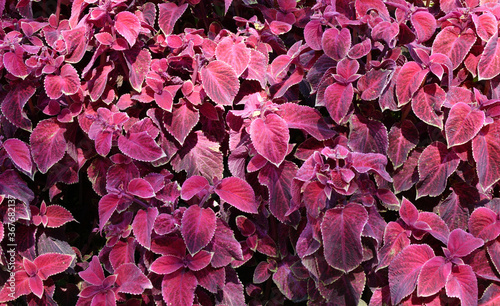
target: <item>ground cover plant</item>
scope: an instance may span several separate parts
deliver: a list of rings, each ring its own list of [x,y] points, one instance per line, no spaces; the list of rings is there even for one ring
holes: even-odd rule
[[[2,0],[0,42],[0,240],[1,244],[0,303],[39,305],[178,305],[279,305],[288,304],[331,305],[499,305],[500,299],[500,77],[499,3],[488,0],[442,1],[366,0],[288,0],[162,1],[128,0],[20,1]]]

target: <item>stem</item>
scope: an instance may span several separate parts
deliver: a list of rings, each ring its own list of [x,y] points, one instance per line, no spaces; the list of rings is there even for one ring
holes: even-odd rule
[[[59,25],[60,9],[61,11],[60,5],[61,7],[61,0],[57,0],[56,16],[56,24]]]

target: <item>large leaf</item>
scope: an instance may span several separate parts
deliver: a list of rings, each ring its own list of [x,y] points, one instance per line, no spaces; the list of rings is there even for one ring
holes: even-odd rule
[[[116,279],[116,283],[118,286],[118,292],[126,293],[131,294],[142,294],[145,289],[152,289],[153,287],[151,281],[141,271],[134,263],[126,263],[119,266],[115,271]]]
[[[488,306],[492,306],[497,305],[500,301],[500,286],[496,283],[491,283],[486,289],[483,294],[481,298],[479,300],[479,304],[481,305]]]
[[[480,184],[483,190],[487,190],[500,179],[500,143],[498,140],[498,135],[500,135],[500,121],[495,121],[491,124],[484,127],[472,141],[472,151],[474,159],[476,162],[476,169]]]
[[[222,61],[230,65],[235,71],[237,76],[240,76],[246,69],[250,62],[251,58],[251,53],[249,48],[247,48],[244,42],[239,42],[235,43],[232,37],[228,36],[220,41],[217,46],[215,52],[217,59]]]
[[[286,103],[281,105],[278,114],[283,119],[287,122],[288,128],[300,129],[303,131],[308,133],[318,140],[325,140],[333,137],[336,133],[330,129],[321,115],[320,112],[313,108],[292,103]]]
[[[459,27],[453,26],[447,26],[438,33],[433,43],[432,48],[432,54],[441,53],[449,57],[453,65],[453,69],[456,69],[462,62],[465,58],[471,48],[474,44],[476,40],[476,36],[473,30],[470,27],[463,31]]]
[[[115,22],[114,26],[117,32],[121,35],[126,39],[130,46],[134,46],[137,38],[141,29],[141,24],[139,18],[134,14],[130,12],[126,11],[122,11],[115,16]]]
[[[500,46],[499,42],[498,33],[495,33],[489,40],[486,45],[477,65],[478,69],[478,80],[488,80],[493,78],[500,73]]]
[[[201,79],[206,93],[215,103],[222,105],[232,105],[233,101],[237,94],[240,86],[238,76],[233,68],[228,64],[220,60],[216,60],[211,62],[201,70]]]
[[[172,33],[174,26],[176,22],[182,15],[188,7],[188,3],[183,4],[179,6],[172,2],[168,2],[166,3],[162,3],[158,4],[159,10],[159,14],[158,23],[160,28],[164,33],[165,35],[169,35]]]
[[[30,137],[31,151],[33,158],[41,173],[46,173],[50,167],[63,158],[66,151],[66,140],[64,134],[66,131],[66,126],[58,122],[53,118],[41,121],[36,127]]]
[[[288,151],[288,142],[290,138],[288,127],[286,121],[276,114],[269,114],[263,118],[258,118],[252,121],[249,131],[252,143],[259,154],[266,158],[270,162],[278,167],[283,161]]]
[[[384,236],[384,244],[379,251],[379,263],[377,267],[377,270],[387,267],[398,254],[405,248],[410,245],[410,239],[408,238],[408,234],[405,228],[402,227],[399,223],[395,222],[389,222],[385,229]]]
[[[323,33],[322,40],[322,46],[325,53],[327,55],[333,59],[339,61],[345,58],[351,46],[351,36],[350,32],[348,28],[344,28],[340,31],[336,28],[329,28]]]
[[[422,43],[430,39],[433,35],[437,27],[436,18],[430,13],[426,11],[418,11],[411,15],[411,22],[415,29],[417,36],[418,42]]]
[[[441,110],[441,108],[446,98],[446,94],[444,90],[437,84],[433,83],[424,86],[424,87],[419,89],[415,95],[412,101],[412,107],[413,111],[417,117],[426,123],[437,127],[441,129],[443,128],[443,116]]]
[[[56,99],[63,95],[72,95],[76,93],[80,87],[80,79],[77,72],[75,68],[69,64],[65,64],[65,65],[61,67],[60,74],[58,75],[50,75],[46,76],[44,84],[46,93],[48,97],[52,99]]]
[[[348,145],[353,151],[365,153],[379,153],[385,155],[388,147],[388,135],[386,127],[379,121],[367,119],[360,115],[356,115],[351,118],[349,138]]]
[[[151,245],[151,236],[156,217],[158,216],[158,209],[155,207],[151,208],[151,207],[146,210],[139,210],[136,215],[132,224],[132,226],[137,242],[147,249],[149,249]]]
[[[17,126],[30,132],[32,128],[32,124],[23,109],[25,105],[28,101],[36,92],[36,88],[33,84],[26,82],[19,82],[5,95],[1,104],[2,115],[6,117],[8,121]]]
[[[457,228],[450,233],[447,246],[451,256],[456,257],[464,257],[468,255],[476,249],[483,246],[484,242],[481,238],[476,238],[472,235],[459,228]]]
[[[28,68],[25,63],[23,59],[24,52],[21,47],[17,47],[13,52],[6,52],[3,56],[3,66],[8,72],[17,77],[22,79],[26,78],[29,74]]]
[[[427,261],[435,256],[432,248],[425,244],[419,245],[411,245],[407,247],[393,259],[389,266],[389,280],[391,300],[394,305],[396,305],[400,303],[402,299],[411,294],[414,290],[417,284],[417,280],[422,267]]]
[[[87,50],[86,49],[88,45],[89,40],[86,36],[86,26],[79,26],[70,30],[61,31],[61,35],[63,36],[66,46],[66,49],[68,53],[65,57],[65,62],[70,63],[76,63],[80,62],[84,55]]]
[[[14,163],[18,167],[31,175],[33,174],[33,165],[32,161],[29,147],[22,141],[18,139],[14,138],[10,138],[3,143],[3,147],[6,151],[10,158]]]
[[[452,271],[452,272],[448,278],[445,288],[446,290],[446,294],[450,297],[458,297],[463,305],[477,305],[478,299],[478,289],[476,276],[472,268],[468,265],[457,265]]]
[[[229,177],[224,179],[215,187],[215,193],[220,196],[222,200],[230,204],[240,210],[244,212],[251,213],[258,213],[258,203],[256,202],[254,190],[252,188],[247,182],[239,178],[235,177]]]
[[[234,260],[244,260],[241,244],[235,238],[233,230],[224,222],[218,218],[216,224],[216,230],[212,242],[207,246],[207,250],[213,253],[211,264],[212,267],[217,268],[226,266]]]
[[[468,222],[469,228],[470,233],[477,237],[482,238],[486,242],[496,239],[500,234],[500,219],[496,213],[490,209],[486,207],[479,207],[472,213]]]
[[[184,271],[181,269],[174,273],[165,275],[161,284],[162,290],[163,299],[167,305],[193,305],[194,301],[194,293],[198,283],[197,279],[191,271]]]
[[[396,95],[398,99],[398,106],[400,107],[408,103],[417,90],[419,89],[427,74],[429,70],[423,70],[420,65],[413,61],[409,61],[401,69],[398,74],[396,80]]]
[[[74,256],[64,254],[52,253],[47,253],[41,255],[36,258],[33,262],[36,266],[38,275],[42,280],[46,280],[50,276],[63,272],[69,267],[71,263],[74,258]]]
[[[441,195],[446,188],[448,177],[455,172],[459,164],[460,160],[458,156],[454,152],[447,149],[445,144],[435,141],[425,149],[420,156],[418,163],[418,168],[420,179],[417,185],[417,198],[428,195],[431,196],[436,196]]]
[[[192,254],[196,254],[210,242],[215,232],[216,226],[216,216],[212,209],[208,208],[201,208],[196,205],[191,206],[184,212],[181,223],[181,232],[188,250]]]
[[[164,119],[164,126],[167,131],[174,136],[177,141],[182,145],[183,145],[186,138],[191,131],[198,122],[200,117],[199,113],[191,104],[186,102],[187,103],[179,103],[173,106],[172,112],[165,112]]]
[[[422,267],[422,269],[418,277],[417,295],[420,296],[424,296],[424,297],[433,295],[440,291],[444,287],[451,272],[452,268],[452,263],[446,262],[445,258],[440,256],[436,256],[425,263]]]
[[[464,144],[468,142],[474,138],[483,126],[485,122],[485,115],[483,111],[476,109],[465,103],[460,102],[455,104],[454,104],[449,113],[445,126],[445,130],[448,147]]]
[[[181,191],[181,198],[184,200],[189,200],[194,196],[201,192],[202,190],[206,190],[210,187],[209,183],[207,179],[203,177],[194,175],[190,177],[183,183]]]
[[[151,55],[148,49],[143,49],[137,47],[123,52],[126,63],[129,70],[129,80],[130,84],[135,91],[141,92],[143,83],[149,70],[150,65],[152,60]]]
[[[361,242],[361,234],[364,227],[368,220],[368,214],[364,207],[358,204],[349,204],[342,208],[333,208],[326,211],[321,224],[321,229],[323,241],[325,257],[329,265],[336,269],[340,270],[346,273],[355,269],[363,261],[363,250]]]
[[[388,148],[387,155],[392,162],[395,168],[397,168],[404,164],[408,158],[408,155],[413,148],[415,148],[419,141],[419,133],[417,129],[413,123],[409,120],[404,120],[403,122],[395,124],[391,129],[388,135],[388,139],[389,143]]]
[[[121,151],[126,155],[134,159],[142,161],[149,161],[149,162],[157,160],[160,158],[165,156],[165,154],[152,137],[145,131],[136,133],[131,133],[127,136],[120,135],[118,139],[118,146]]]
[[[338,124],[342,124],[344,119],[348,113],[352,103],[354,92],[352,84],[344,85],[345,84],[334,83],[326,88],[325,95],[324,104],[333,120]]]

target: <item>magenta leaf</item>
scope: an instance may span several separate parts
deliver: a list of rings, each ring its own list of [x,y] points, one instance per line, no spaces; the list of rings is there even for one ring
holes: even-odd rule
[[[312,108],[292,103],[287,103],[280,106],[280,109],[277,114],[287,122],[288,128],[300,129],[303,131],[308,133],[318,140],[325,140],[333,137],[336,133],[332,130],[329,127],[321,115],[320,112]]]
[[[327,55],[333,59],[339,61],[345,58],[351,46],[351,35],[349,29],[345,28],[339,31],[337,28],[328,28],[323,34],[321,42],[322,42],[322,46],[325,53]]]
[[[419,213],[416,207],[410,201],[403,197],[403,198],[399,212],[401,218],[406,224],[411,226],[412,225],[416,222],[417,222],[419,215]]]
[[[24,106],[35,93],[37,88],[32,84],[25,82],[20,82],[15,85],[5,96],[1,104],[2,115],[6,117],[8,121],[17,126],[27,131],[31,131],[32,127],[32,123],[23,110]]]
[[[450,256],[464,257],[470,254],[471,252],[480,247],[485,243],[481,238],[477,238],[461,229],[455,229],[449,234],[448,245],[448,249],[451,253]]]
[[[199,271],[203,269],[209,265],[212,259],[213,253],[203,250],[202,250],[193,256],[189,255],[186,256],[187,266],[191,271]]]
[[[216,216],[212,209],[208,208],[201,208],[195,205],[190,207],[184,212],[181,223],[181,229],[180,229],[188,250],[192,254],[196,254],[209,243],[214,235],[216,227]]]
[[[438,33],[433,43],[432,48],[432,54],[441,53],[449,57],[453,65],[453,69],[456,69],[462,62],[474,44],[477,38],[473,30],[468,28],[463,31],[458,27],[454,26],[447,26]]]
[[[445,287],[446,293],[449,297],[458,297],[463,305],[477,305],[478,297],[478,289],[476,276],[472,268],[468,265],[459,265],[454,268],[449,276]]]
[[[122,11],[115,16],[115,24],[114,24],[116,31],[126,39],[130,46],[135,45],[136,40],[138,37],[141,26],[140,21],[138,17],[132,13],[127,11]]]
[[[478,69],[478,80],[488,80],[493,78],[500,73],[500,46],[498,43],[499,39],[498,37],[498,33],[495,33],[489,40],[486,45],[477,65]]]
[[[437,27],[436,19],[433,15],[428,12],[424,11],[419,11],[412,14],[411,19],[412,24],[416,31],[417,37],[419,42],[424,42],[430,39],[433,35]]]
[[[321,39],[322,41],[323,32],[321,22],[320,20],[312,20],[307,23],[307,24],[304,29],[304,37],[306,44],[314,50],[321,50],[322,48]]]
[[[418,168],[420,179],[417,185],[417,198],[428,195],[433,197],[441,194],[446,188],[448,177],[455,172],[459,164],[460,160],[454,152],[447,149],[445,144],[435,141],[425,149],[420,156],[418,163]]]
[[[188,7],[188,3],[183,4],[180,6],[175,5],[177,4],[170,2],[162,3],[158,4],[159,10],[159,16],[158,23],[161,30],[167,35],[171,34],[173,29],[176,22],[183,14]]]
[[[47,253],[41,255],[36,258],[33,262],[36,266],[37,270],[37,274],[42,280],[46,280],[50,276],[63,272],[69,267],[74,258],[74,256],[64,254],[52,253]]]
[[[391,300],[394,305],[398,304],[407,296],[413,292],[417,284],[417,280],[423,265],[430,259],[435,257],[432,248],[425,244],[420,245],[411,245],[407,247],[393,259],[389,266],[389,280]]]
[[[343,271],[345,273],[352,271],[362,262],[363,258],[362,254],[361,233],[365,224],[368,220],[368,214],[363,206],[356,204],[349,204],[342,208],[334,208],[327,210],[323,218],[321,225],[325,257],[329,265],[336,269]]]
[[[374,100],[380,97],[385,89],[389,86],[391,79],[394,74],[394,69],[390,66],[388,67],[382,67],[378,69],[373,68],[364,75],[359,78],[357,85],[358,89],[362,92],[361,97],[362,100],[369,101]]]
[[[75,221],[75,220],[70,212],[65,208],[61,206],[57,205],[50,205],[48,206],[47,206],[45,215],[47,216],[48,220],[47,224],[46,226],[50,228],[56,228],[61,226],[68,222]]]
[[[127,188],[127,192],[132,195],[134,195],[143,198],[151,198],[155,196],[155,193],[153,188],[150,183],[146,180],[141,178],[133,178],[129,183]]]
[[[198,282],[194,274],[190,271],[177,270],[179,271],[170,274],[166,274],[163,278],[162,285],[162,295],[164,300],[167,305],[193,305],[194,301],[195,294],[195,290],[198,284]]]
[[[483,190],[487,190],[500,179],[500,160],[499,156],[500,150],[500,145],[497,136],[500,132],[500,121],[494,121],[494,123],[484,127],[472,141],[472,151],[474,159],[476,162],[476,169],[480,184]]]
[[[482,239],[486,242],[496,239],[500,234],[500,219],[497,213],[486,207],[479,207],[472,213],[469,219],[468,224],[470,233],[477,237]]]
[[[252,121],[249,131],[252,142],[258,153],[264,157],[270,162],[278,167],[283,161],[288,151],[288,142],[290,138],[287,122],[277,115],[275,114],[269,114],[263,118],[258,118]]]
[[[425,230],[435,238],[446,244],[447,244],[450,231],[448,227],[444,221],[441,217],[434,213],[426,212],[419,212],[419,214],[417,222],[421,221],[426,223],[430,228],[430,229]]]
[[[120,135],[118,139],[118,146],[121,151],[127,156],[140,161],[154,161],[165,156],[164,152],[158,145],[152,137],[145,131],[135,133],[131,133],[127,136]]]
[[[23,79],[29,75],[28,68],[25,63],[23,59],[24,52],[22,48],[18,47],[12,52],[6,52],[3,56],[3,65],[8,72],[17,77]]]
[[[224,179],[216,186],[215,193],[224,201],[244,212],[251,213],[258,213],[258,203],[256,202],[254,190],[252,188],[247,182],[239,178],[235,177],[229,177]]]
[[[405,248],[410,245],[410,239],[408,238],[408,234],[405,228],[402,227],[399,223],[395,222],[389,222],[385,229],[384,236],[384,244],[379,251],[379,262],[377,270],[387,267],[398,254]]]
[[[3,147],[6,151],[10,158],[14,163],[18,167],[33,176],[33,165],[32,161],[29,147],[22,141],[18,139],[14,138],[10,138],[3,143]]]
[[[265,88],[267,79],[267,75],[266,73],[268,65],[268,60],[266,56],[260,52],[256,50],[251,49],[250,57],[250,61],[248,65],[247,72],[242,75],[243,79],[255,80],[259,82],[262,88]]]
[[[165,112],[164,119],[163,123],[166,130],[182,145],[183,145],[188,135],[198,122],[200,118],[199,112],[189,103],[179,103],[174,105],[171,112]]]
[[[87,31],[85,26],[79,26],[70,30],[62,31],[61,33],[65,41],[66,47],[68,54],[65,58],[65,62],[70,63],[79,63],[85,54],[88,44],[88,39],[86,36]]]
[[[377,12],[380,17],[384,20],[389,20],[390,18],[389,12],[388,12],[387,8],[382,0],[357,0],[355,1],[355,5],[356,13],[360,16],[364,16],[371,10],[373,10]]]
[[[241,42],[234,43],[233,38],[228,36],[222,39],[218,44],[215,52],[217,59],[222,61],[230,65],[234,70],[239,77],[246,69],[250,62],[251,58],[251,54],[250,49],[245,46],[245,43]]]
[[[126,263],[119,266],[115,271],[116,279],[116,283],[118,286],[118,292],[126,293],[131,294],[142,294],[145,289],[152,289],[153,287],[151,282],[141,271],[134,263]]]
[[[425,122],[429,124],[437,127],[441,129],[443,128],[443,118],[441,108],[446,97],[446,94],[442,88],[438,85],[433,83],[426,85],[418,90],[414,97],[412,101],[412,107],[413,111],[418,118]]]
[[[225,279],[226,277],[224,268],[215,269],[209,266],[204,269],[194,272],[199,285],[212,293],[217,293],[218,288],[221,289],[224,285]]]
[[[91,261],[87,269],[78,273],[81,278],[87,282],[94,285],[101,285],[105,278],[104,273],[102,268],[98,257],[97,256],[93,256]]]
[[[130,84],[135,91],[141,92],[143,83],[145,79],[151,63],[152,59],[150,52],[146,49],[133,48],[133,49],[123,52],[126,63],[129,70],[129,80]]]
[[[30,137],[31,152],[35,162],[42,173],[46,173],[50,167],[63,158],[66,151],[66,140],[64,135],[66,131],[65,125],[59,123],[53,117],[39,122]]]
[[[218,217],[217,221],[216,230],[212,242],[207,246],[207,250],[213,253],[211,264],[214,268],[217,268],[226,266],[234,260],[244,260],[243,253],[241,245],[235,238],[233,230],[225,223],[220,219]]]
[[[386,180],[390,182],[392,181],[392,179],[388,172],[385,169],[387,162],[387,156],[377,153],[363,153],[353,152],[349,154],[348,160],[351,162],[351,166],[360,173],[366,173],[369,171],[373,171],[379,175]]]
[[[334,121],[338,124],[342,124],[350,109],[352,102],[354,91],[352,84],[348,84],[346,85],[338,83],[334,83],[326,88],[324,105],[327,109],[330,115]]]
[[[444,201],[438,205],[438,212],[441,217],[445,222],[449,228],[449,229],[453,230],[457,228],[467,228],[467,221],[469,217],[469,210],[457,194],[453,191]]]
[[[397,76],[396,83],[396,95],[398,99],[398,106],[402,106],[407,104],[415,93],[419,89],[422,84],[424,79],[428,72],[428,70],[423,70],[420,65],[415,62],[411,61],[405,64],[401,69]]]
[[[122,198],[117,195],[113,194],[108,194],[101,198],[99,202],[99,229],[102,230],[109,219],[116,209],[118,205],[122,203]]]
[[[90,97],[92,101],[97,101],[102,95],[105,91],[109,75],[114,68],[114,64],[109,64],[102,66],[98,67],[95,71],[96,71],[95,75],[89,83]]]
[[[419,133],[417,129],[413,123],[409,120],[404,120],[403,122],[395,124],[391,129],[388,135],[388,142],[389,140],[387,155],[392,162],[395,168],[397,168],[404,164],[408,158],[408,155],[413,148],[415,148],[418,143],[419,139]]]
[[[45,90],[48,96],[52,99],[56,99],[63,95],[72,95],[76,93],[80,87],[80,79],[76,70],[71,64],[66,64],[61,67],[60,75],[50,75],[46,76],[44,82]]]
[[[356,115],[351,117],[350,131],[349,135],[348,146],[354,151],[365,153],[375,153],[386,154],[388,146],[388,135],[386,127],[381,122],[365,118],[360,115]]]
[[[232,105],[233,101],[237,94],[240,86],[238,76],[233,68],[228,64],[219,60],[211,62],[201,70],[201,79],[205,90],[208,96],[216,103],[222,105]]]
[[[290,300],[296,302],[304,300],[307,296],[306,281],[298,278],[292,273],[291,268],[291,264],[288,262],[282,262],[278,267],[276,272],[273,274],[272,278],[274,282],[278,287],[283,294]]]
[[[445,130],[448,147],[464,144],[468,142],[474,138],[483,126],[485,122],[485,115],[483,111],[471,108],[469,105],[462,102],[454,104],[449,113],[445,126]]]
[[[488,42],[495,34],[498,34],[498,28],[494,25],[496,17],[491,13],[485,11],[482,15],[478,16],[476,14],[472,15],[472,19],[476,27],[476,33],[484,42]]]
[[[479,305],[492,306],[497,305],[500,301],[500,286],[496,283],[491,283],[486,289],[483,294],[479,301],[478,300]]]
[[[177,256],[171,255],[164,255],[155,260],[151,265],[150,268],[151,271],[157,274],[171,274],[180,269],[184,267],[184,264],[183,259]]]
[[[181,198],[184,200],[188,200],[192,198],[194,196],[200,193],[201,191],[206,190],[210,187],[209,183],[206,178],[199,176],[194,175],[190,177],[183,183],[181,191]]]
[[[446,262],[444,257],[436,256],[425,263],[422,267],[422,269],[418,277],[417,294],[419,296],[424,296],[424,297],[433,295],[440,291],[445,285],[450,274],[452,269],[452,265],[450,262]]]
[[[146,210],[139,210],[136,215],[132,224],[132,226],[137,242],[149,250],[151,246],[151,236],[153,228],[155,224],[155,220],[158,215],[158,209],[155,207],[151,208],[151,207]]]

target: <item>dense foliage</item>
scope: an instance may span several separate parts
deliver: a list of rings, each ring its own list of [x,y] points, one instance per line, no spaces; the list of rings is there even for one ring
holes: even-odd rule
[[[443,305],[496,305],[500,304],[500,42],[499,33],[500,5],[491,0],[409,0],[317,0],[247,0],[235,1],[181,0],[170,2],[135,0],[1,1],[0,62],[1,131],[0,138],[0,239],[1,243],[0,302],[25,301],[31,305],[112,305],[125,302],[129,305],[279,305],[293,302],[314,305]],[[15,293],[11,291],[11,268],[15,267]]]

